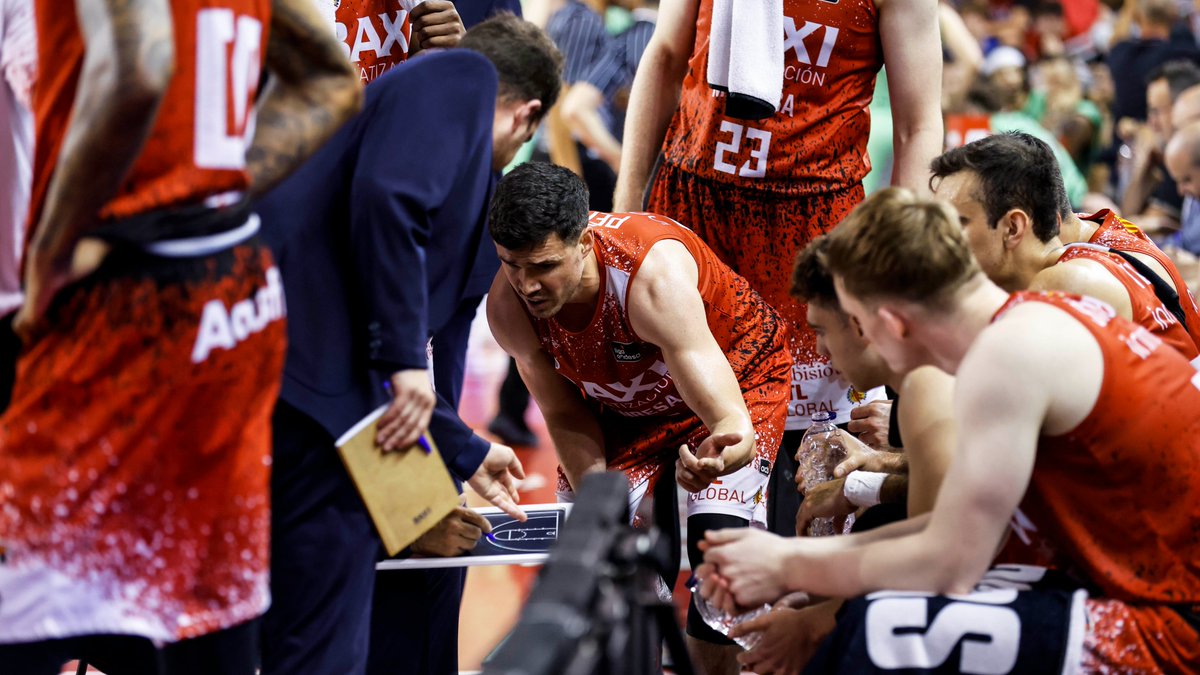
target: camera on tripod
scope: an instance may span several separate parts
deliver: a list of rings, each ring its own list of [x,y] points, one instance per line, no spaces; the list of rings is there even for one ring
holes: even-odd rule
[[[559,541],[554,545],[512,633],[483,666],[484,675],[648,675],[661,673],[661,645],[665,643],[678,675],[689,675],[693,672],[672,605],[658,595],[659,579],[673,580],[678,571],[668,541],[657,528],[635,529],[630,523],[628,482],[621,472],[586,475]]]

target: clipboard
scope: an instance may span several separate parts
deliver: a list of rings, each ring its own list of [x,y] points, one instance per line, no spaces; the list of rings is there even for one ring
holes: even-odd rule
[[[476,512],[485,517],[492,526],[492,532],[479,540],[473,550],[463,555],[452,557],[417,557],[382,561],[376,564],[376,570],[395,570],[506,565],[540,565],[548,559],[550,549],[556,543],[569,514],[571,505],[566,503],[526,505],[522,507],[528,517],[524,524],[495,507],[474,508]]]
[[[389,555],[394,556],[406,548],[451,512],[459,503],[458,491],[432,439],[427,435],[421,436],[421,442],[405,450],[385,453],[375,444],[377,422],[389,406],[384,405],[374,411],[341,436],[336,442],[339,453],[364,502]]]

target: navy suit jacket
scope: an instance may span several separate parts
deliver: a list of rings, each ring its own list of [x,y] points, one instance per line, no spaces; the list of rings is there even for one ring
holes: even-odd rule
[[[487,208],[496,177],[492,169],[492,131],[498,82],[494,68],[486,58],[466,49],[427,54],[397,66],[367,87],[364,109],[293,175],[261,200],[256,209],[263,222],[263,235],[274,252],[283,277],[287,303],[289,344],[281,398],[319,422],[336,438],[387,399],[382,383],[392,371],[427,367],[427,340],[448,323],[480,275],[495,275],[498,261],[481,254],[490,244],[486,228]],[[472,476],[490,447],[457,416],[456,403],[440,395],[430,429],[450,470],[463,480]],[[465,355],[434,355],[435,369],[440,358],[462,360]]]

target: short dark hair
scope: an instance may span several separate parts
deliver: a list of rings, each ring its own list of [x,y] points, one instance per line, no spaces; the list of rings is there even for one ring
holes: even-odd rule
[[[796,299],[810,303],[819,303],[834,308],[840,308],[832,276],[826,267],[823,258],[827,245],[827,238],[823,235],[815,239],[797,255],[792,277],[791,295]]]
[[[995,228],[1005,213],[1014,208],[1024,210],[1031,218],[1033,231],[1040,241],[1047,242],[1059,233],[1059,218],[1069,218],[1072,211],[1055,155],[1046,143],[1024,132],[1005,132],[991,135],[947,152],[935,158],[931,164],[931,182],[965,171],[973,172],[978,178],[978,193],[974,196],[984,207],[989,227]]]
[[[1188,88],[1200,83],[1200,66],[1188,59],[1177,59],[1164,62],[1152,70],[1145,80],[1147,86],[1156,81],[1162,79],[1166,80],[1172,101]]]
[[[559,96],[562,84],[563,56],[543,30],[531,23],[510,14],[500,14],[484,21],[471,28],[459,42],[458,47],[472,50],[482,54],[491,61],[499,75],[499,98],[520,101],[540,100],[542,104],[538,118],[551,108]]]
[[[489,227],[492,238],[499,245],[510,250],[523,250],[540,245],[555,235],[568,244],[577,242],[588,222],[588,191],[582,180],[571,171],[563,167],[543,162],[528,162],[515,168],[500,181],[491,202],[489,213]]]
[[[873,194],[861,203],[829,234],[820,255],[823,264],[828,273],[841,279],[846,290],[864,300],[890,297],[918,303],[938,309],[945,308],[954,294],[980,272],[954,209],[944,201],[920,198],[905,188],[886,188]]]

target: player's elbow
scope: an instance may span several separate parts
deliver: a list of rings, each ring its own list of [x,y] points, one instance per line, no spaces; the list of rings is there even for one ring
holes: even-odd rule
[[[930,145],[933,140],[941,143],[944,133],[940,110],[934,108],[927,112],[895,117],[893,127],[893,144],[899,152]]]

